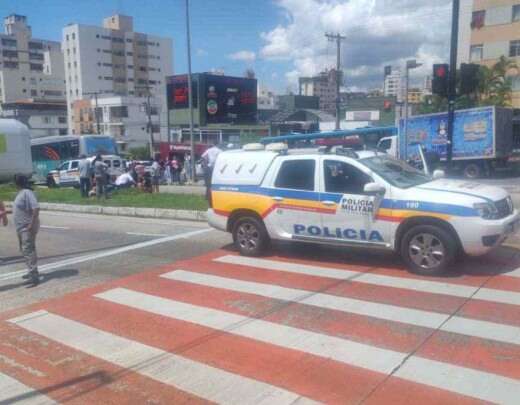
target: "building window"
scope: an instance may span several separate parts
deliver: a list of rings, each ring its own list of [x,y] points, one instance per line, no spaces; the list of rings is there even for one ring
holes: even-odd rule
[[[76,54],[76,49],[77,48],[73,47],[73,54]]]
[[[70,49],[67,49],[67,55],[70,56]]]
[[[133,52],[127,52],[128,57],[129,56],[133,56]]]
[[[43,70],[43,65],[41,64],[30,63],[30,70],[33,71],[37,71],[42,72]]]
[[[98,80],[102,80],[102,76],[98,76]]]
[[[127,37],[126,42],[131,43],[134,41],[130,38],[128,38]]]
[[[470,61],[472,62],[481,61],[483,57],[483,45],[479,44],[481,45],[472,45],[470,48]]]
[[[36,97],[37,95],[37,90],[32,89],[31,88],[30,93],[32,97]]]
[[[2,52],[2,54],[4,57],[11,58],[17,58],[18,56],[18,52],[13,50],[8,50],[4,49]]]
[[[472,14],[471,28],[474,29],[478,29],[482,28],[485,24],[485,10],[480,10],[478,11],[474,11]]]
[[[39,42],[29,42],[28,44],[28,48],[31,50],[42,50],[43,48],[43,43]]]
[[[71,64],[69,61],[68,64],[67,64],[69,69],[71,69]]]
[[[514,5],[512,11],[512,21],[515,22],[520,21],[520,4],[516,5]]]
[[[113,77],[107,76],[104,77],[105,80],[109,80],[112,81],[113,79]]]
[[[1,40],[1,44],[4,46],[15,47],[17,47],[17,41],[14,39],[6,38],[2,38]]]
[[[98,34],[96,34],[96,38],[100,38],[100,35]]]
[[[29,52],[29,58],[35,60],[43,60],[44,58],[43,54],[39,53]]]
[[[74,61],[74,67],[77,67],[77,63],[78,62]]]
[[[520,56],[520,40],[510,41],[509,57],[515,57]]]
[[[66,124],[67,122],[67,121],[66,117],[62,116],[59,116],[58,118],[58,122],[61,124]]]
[[[69,41],[69,36],[67,33],[66,37],[66,41]]]

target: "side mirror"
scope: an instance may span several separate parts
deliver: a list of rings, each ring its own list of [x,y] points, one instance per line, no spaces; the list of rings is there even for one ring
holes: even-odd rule
[[[445,176],[445,172],[443,170],[437,169],[438,170],[434,170],[433,175],[434,176],[432,176],[434,180],[444,178]]]
[[[383,195],[386,191],[385,187],[382,186],[377,183],[373,182],[365,184],[364,188],[364,192],[367,194],[372,195]]]

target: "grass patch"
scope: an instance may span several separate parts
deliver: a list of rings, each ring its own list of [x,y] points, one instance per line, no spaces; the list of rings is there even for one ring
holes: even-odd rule
[[[35,187],[34,190],[40,202],[85,205],[95,205],[127,207],[198,210],[201,211],[207,210],[208,206],[204,196],[187,194],[174,194],[166,193],[154,194],[144,193],[135,189],[120,190],[112,193],[110,198],[105,201],[102,199],[98,201],[95,197],[85,199],[81,197],[79,189],[69,188],[59,188],[51,189],[44,187]],[[16,188],[11,185],[0,185],[0,200],[7,201],[13,201],[16,194]]]

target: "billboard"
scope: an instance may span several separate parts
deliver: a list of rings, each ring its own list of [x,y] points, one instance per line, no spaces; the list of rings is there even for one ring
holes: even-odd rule
[[[204,111],[207,123],[252,123],[256,122],[257,108],[257,83],[256,79],[243,78],[215,75],[205,75],[204,86],[204,96],[205,100]]]
[[[188,84],[188,80],[187,75],[180,75],[176,76],[171,76],[167,85],[167,101],[168,109],[185,109],[189,108]],[[193,103],[193,107],[196,108],[198,103],[198,96],[197,98],[198,88],[197,82],[192,76],[192,85]]]
[[[456,111],[454,123],[453,150],[453,159],[485,158],[494,156],[495,151],[494,144],[494,107],[485,107],[476,109]],[[408,147],[404,155],[404,141],[400,142],[402,155],[412,159],[417,157],[418,151],[417,145],[421,144],[429,151],[437,152],[441,158],[445,158],[447,153],[447,113],[411,117],[408,121]],[[400,120],[399,134],[404,134],[404,121]]]

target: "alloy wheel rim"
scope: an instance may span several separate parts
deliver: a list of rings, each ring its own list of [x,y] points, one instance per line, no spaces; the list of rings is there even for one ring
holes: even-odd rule
[[[249,223],[244,223],[239,226],[237,233],[237,240],[241,248],[245,249],[249,251],[256,249],[259,244],[260,238],[260,234],[257,228],[253,224]]]
[[[412,261],[421,268],[430,270],[439,267],[444,260],[446,253],[445,245],[435,235],[428,233],[421,233],[416,235],[415,235],[409,244],[409,254]]]

